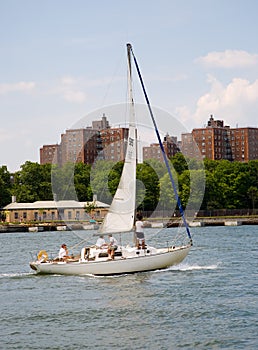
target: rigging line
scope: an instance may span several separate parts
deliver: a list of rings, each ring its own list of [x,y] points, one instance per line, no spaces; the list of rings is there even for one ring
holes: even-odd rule
[[[108,80],[106,83],[106,90],[103,97],[102,96],[102,101],[100,104],[101,106],[105,106],[105,102],[106,102],[110,91],[112,86],[116,81],[120,81],[121,79],[121,78],[118,74],[119,70],[122,65],[123,60],[123,56],[121,53],[121,55],[118,59],[116,64],[112,75]],[[105,81],[104,84],[102,85],[105,85]]]
[[[80,238],[81,238],[82,240],[78,243],[74,245],[71,247],[69,247],[70,250],[74,250],[72,249],[76,248],[88,240],[88,238],[82,239],[82,238],[82,237],[79,236],[79,235],[75,235]]]
[[[191,243],[192,243],[192,239],[190,231],[187,222],[185,218],[184,211],[182,207],[181,201],[179,197],[169,164],[160,136],[154,116],[152,110],[146,90],[144,84],[142,76],[139,68],[138,63],[132,49],[131,45],[130,44],[130,49],[133,57],[136,68],[146,101],[149,111],[155,130],[159,143],[166,166],[168,170],[169,175],[174,191],[178,207],[179,207],[180,213],[182,218],[189,238]]]

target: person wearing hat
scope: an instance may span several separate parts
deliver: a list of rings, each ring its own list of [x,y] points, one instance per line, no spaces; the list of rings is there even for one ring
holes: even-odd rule
[[[70,258],[70,256],[68,254],[68,250],[66,244],[62,244],[62,245],[59,251],[59,256],[58,256],[61,261],[68,259],[66,258]]]

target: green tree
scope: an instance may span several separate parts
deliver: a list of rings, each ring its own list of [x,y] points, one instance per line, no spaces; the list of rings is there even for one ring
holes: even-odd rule
[[[119,162],[115,163],[111,169],[108,175],[108,187],[110,192],[113,197],[119,184],[120,179],[122,172],[124,164],[123,160]]]
[[[74,163],[70,163],[68,162],[63,165],[64,166],[52,165],[51,176],[52,174],[52,183],[51,181],[52,187],[52,191],[55,199],[58,200],[77,200],[77,196],[75,188],[74,180],[75,172],[75,167]]]
[[[250,186],[247,192],[247,195],[250,202],[249,207],[249,208],[254,209],[255,209],[255,208],[258,204],[258,188],[255,186]]]
[[[96,194],[98,199],[99,200],[105,203],[110,204],[112,200],[113,197],[110,190],[109,185],[109,175],[111,171],[115,164],[113,161],[98,160],[94,165],[91,170],[91,181],[90,181],[92,192],[95,196]]]
[[[11,185],[12,187],[11,180],[11,175],[6,166],[1,166],[0,169],[0,208],[4,207],[5,206],[11,202]]]
[[[217,179],[212,172],[206,171],[206,176],[205,191],[201,209],[206,210],[218,209],[222,207],[220,203],[222,194],[220,192],[220,187],[218,182]]]
[[[175,170],[179,175],[183,173],[183,171],[187,170],[188,168],[187,160],[186,160],[185,156],[181,153],[176,153],[171,159],[172,164]]]
[[[88,201],[84,207],[86,213],[91,217],[92,211],[96,209],[96,204],[94,200],[93,202],[89,203]]]
[[[90,182],[91,166],[87,164],[85,164],[81,162],[82,163],[79,163],[75,164],[74,173],[74,183],[77,196],[78,200],[81,201],[91,201],[93,197],[92,191],[91,189]]]
[[[21,170],[14,174],[14,184],[12,190],[12,194],[16,196],[18,202],[31,202],[39,200],[50,200],[53,198],[51,186],[51,164],[40,165],[37,163],[27,161],[26,163],[21,166]]]
[[[166,174],[167,174],[167,170],[164,161],[162,161],[155,159],[148,159],[144,161],[146,162],[144,163],[149,164],[149,165],[155,172],[158,177],[161,178]]]
[[[138,206],[137,210],[154,211],[159,201],[160,192],[159,181],[158,176],[154,170],[147,162],[143,162],[142,164],[138,164],[136,169],[137,187],[137,197],[136,201]]]
[[[179,193],[182,203],[183,207],[196,212],[200,209],[203,199],[205,191],[205,175],[202,169],[187,171],[186,169],[179,177],[180,195]]]
[[[160,180],[160,197],[159,204],[160,210],[163,210],[170,211],[172,216],[174,210],[176,209],[177,205],[176,197],[170,180],[169,175],[167,172]],[[177,192],[179,192],[178,183],[178,179],[177,175],[175,171],[172,172],[173,177],[177,190]]]

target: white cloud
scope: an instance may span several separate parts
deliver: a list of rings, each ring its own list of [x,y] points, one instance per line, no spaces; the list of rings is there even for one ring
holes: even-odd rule
[[[63,92],[63,98],[69,102],[82,103],[86,100],[86,94],[84,92],[80,91],[72,90],[73,89],[68,89]]]
[[[224,85],[213,76],[209,75],[207,80],[210,84],[210,90],[199,98],[196,103],[195,111],[193,113],[186,107],[178,107],[177,112],[185,123],[188,123],[198,128],[202,127],[206,123],[212,113],[215,118],[224,120],[229,126],[233,127],[237,124],[242,127],[249,126],[258,127],[258,79],[252,82],[246,79],[234,78],[229,84]]]
[[[72,85],[76,84],[78,80],[77,80],[74,78],[70,76],[66,76],[62,78],[61,79],[61,83],[64,85]]]
[[[5,142],[14,139],[14,135],[13,137],[12,134],[8,133],[8,130],[1,128],[0,129],[0,142],[1,148],[2,146],[4,150],[5,148]]]
[[[228,85],[224,86],[216,79],[209,76],[209,81],[211,84],[211,88],[209,92],[199,98],[197,102],[196,110],[194,119],[199,120],[203,120],[206,116],[206,118],[211,114],[218,115],[219,119],[223,119],[234,124],[241,121],[242,125],[248,126],[248,124],[257,125],[258,95],[258,79],[251,83],[248,79],[234,78]]]
[[[87,101],[88,97],[92,92],[92,89],[97,88],[109,87],[111,80],[113,84],[114,83],[119,82],[123,79],[121,77],[115,78],[108,77],[104,77],[100,79],[86,79],[73,77],[68,75],[63,77],[58,81],[57,86],[50,91],[51,94],[59,95],[60,96],[67,101],[70,102],[79,104]]]
[[[177,117],[185,127],[186,130],[182,132],[191,132],[191,130],[189,128],[189,127],[192,123],[189,122],[192,120],[192,114],[190,108],[186,106],[180,106],[175,108],[175,114]]]
[[[206,56],[199,57],[196,61],[197,62],[205,65],[206,66],[212,67],[229,68],[246,67],[251,66],[258,64],[258,54],[252,54],[242,50],[226,50],[222,52],[216,52],[216,51],[208,53]]]
[[[0,94],[6,94],[14,92],[26,92],[30,91],[34,89],[36,85],[35,82],[26,82],[22,81],[20,82],[19,82],[11,84],[0,84]]]
[[[69,76],[65,76],[60,79],[60,80],[55,88],[51,90],[51,94],[55,94],[60,96],[66,101],[79,104],[85,102],[87,98],[86,94],[83,90],[81,79],[77,79],[73,77]]]

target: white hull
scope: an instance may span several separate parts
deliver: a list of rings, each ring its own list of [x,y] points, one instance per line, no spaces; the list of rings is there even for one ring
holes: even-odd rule
[[[122,257],[118,257],[113,260],[107,260],[107,258],[99,259],[95,261],[80,260],[76,262],[31,262],[30,267],[38,273],[45,274],[79,275],[112,275],[132,273],[163,269],[178,264],[184,260],[188,253],[191,247],[190,245],[178,248],[168,249],[167,248],[161,249],[156,249],[154,254],[151,253],[144,255],[140,251],[140,255],[133,257],[129,256],[126,258]]]

